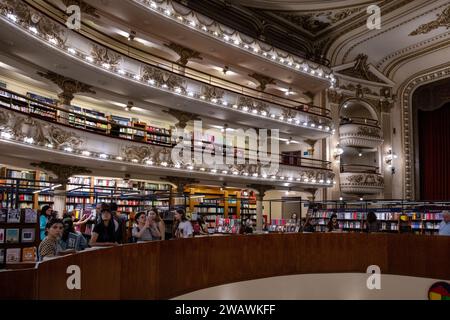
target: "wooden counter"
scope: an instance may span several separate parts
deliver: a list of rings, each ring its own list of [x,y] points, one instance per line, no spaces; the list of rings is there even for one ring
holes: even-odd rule
[[[166,299],[203,288],[245,280],[284,275],[310,273],[329,273],[352,272],[365,273],[368,265],[380,265],[381,273],[450,280],[450,237],[428,236],[401,234],[344,234],[316,233],[314,234],[278,234],[212,237],[174,240],[125,245],[83,252],[42,262],[32,269],[6,271],[0,272],[0,299]],[[81,290],[69,290],[65,284],[69,275],[65,272],[70,265],[78,265],[81,270]]]

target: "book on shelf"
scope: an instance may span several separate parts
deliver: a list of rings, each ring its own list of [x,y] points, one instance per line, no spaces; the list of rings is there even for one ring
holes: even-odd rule
[[[5,249],[1,248],[0,249],[0,265],[5,263]]]
[[[216,232],[219,233],[225,233],[238,234],[240,231],[241,224],[241,220],[239,219],[231,219],[227,218],[217,217],[216,222]]]
[[[7,221],[8,209],[6,208],[0,208],[0,223],[3,223]]]
[[[16,263],[20,262],[21,254],[21,249],[19,248],[10,248],[6,249],[6,263]]]
[[[11,229],[6,229],[5,239],[6,243],[19,243],[19,229],[17,228],[13,228]]]
[[[23,243],[34,242],[35,240],[35,229],[29,228],[26,228],[22,229],[22,241]]]
[[[9,223],[20,223],[20,210],[18,209],[10,209],[8,210],[7,221]]]
[[[25,216],[24,222],[27,223],[37,223],[37,212],[34,210],[30,208],[25,208],[24,211],[24,218]]]
[[[0,229],[0,244],[5,242],[5,229],[1,228]]]
[[[22,249],[22,262],[36,262],[37,260],[37,248],[35,247],[27,247]]]

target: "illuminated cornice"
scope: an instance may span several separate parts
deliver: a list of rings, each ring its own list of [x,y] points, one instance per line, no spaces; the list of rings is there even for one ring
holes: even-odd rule
[[[170,0],[132,0],[133,2],[150,11],[168,19],[214,39],[258,57],[275,64],[280,65],[294,71],[327,81],[333,86],[336,80],[331,70],[324,66],[290,54],[239,32],[208,18],[181,5]]]

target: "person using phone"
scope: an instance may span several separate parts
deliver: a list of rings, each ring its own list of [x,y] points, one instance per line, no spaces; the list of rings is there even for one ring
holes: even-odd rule
[[[177,209],[175,213],[175,219],[178,223],[178,227],[175,231],[175,237],[178,238],[186,238],[193,237],[193,228],[191,222],[187,220],[185,212],[183,209]]]
[[[141,212],[137,213],[135,217],[137,224],[132,231],[132,235],[134,239],[138,242],[142,242],[156,240],[161,237],[160,232],[156,228],[155,223],[150,216],[147,217],[145,212]]]

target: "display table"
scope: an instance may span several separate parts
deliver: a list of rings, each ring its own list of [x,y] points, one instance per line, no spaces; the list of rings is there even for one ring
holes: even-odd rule
[[[312,273],[365,273],[369,265],[378,265],[383,274],[401,275],[450,280],[450,237],[401,234],[314,233],[310,234],[269,234],[245,236],[243,235],[184,239],[122,245],[77,253],[42,262],[35,268],[0,272],[0,299],[10,298],[27,299],[166,299],[197,290],[227,283],[275,276]],[[69,276],[67,272],[68,266],[79,266],[81,273],[81,290],[69,290],[66,284]]]

